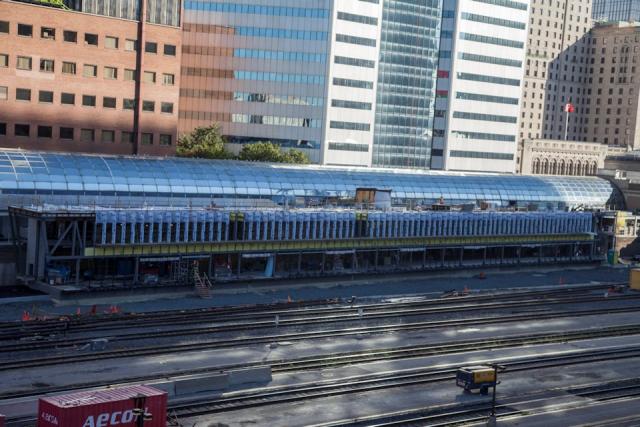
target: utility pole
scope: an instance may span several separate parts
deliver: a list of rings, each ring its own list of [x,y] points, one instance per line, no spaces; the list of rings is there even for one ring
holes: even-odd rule
[[[497,426],[496,411],[496,393],[497,385],[501,383],[498,380],[498,372],[503,372],[506,368],[505,366],[496,363],[492,363],[488,365],[494,369],[494,377],[495,383],[493,387],[492,403],[491,412],[487,421],[487,427],[493,427]]]

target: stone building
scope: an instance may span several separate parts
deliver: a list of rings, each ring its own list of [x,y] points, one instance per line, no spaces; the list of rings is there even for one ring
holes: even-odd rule
[[[602,168],[607,154],[607,146],[597,143],[557,140],[532,139],[523,141],[520,154],[521,158],[520,173],[527,175],[548,175],[585,176],[596,175],[598,169]]]

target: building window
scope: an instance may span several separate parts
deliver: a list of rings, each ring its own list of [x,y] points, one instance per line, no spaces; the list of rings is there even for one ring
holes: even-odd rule
[[[41,27],[41,38],[46,39],[55,40],[55,28],[47,27]]]
[[[119,41],[118,37],[108,36],[106,36],[104,42],[105,48],[116,49],[118,49]]]
[[[28,137],[30,134],[30,125],[28,124],[15,124],[14,127],[14,135],[17,136],[21,136]]]
[[[31,57],[19,56],[17,58],[17,69],[26,70],[31,70],[32,68],[32,61]]]
[[[173,86],[175,82],[175,78],[174,74],[163,74],[163,84],[165,85],[169,85]]]
[[[8,54],[0,54],[0,67],[8,67],[9,62],[9,58]]]
[[[112,130],[102,130],[101,135],[101,141],[104,142],[109,143],[113,143],[115,139],[115,132]]]
[[[2,122],[0,122],[0,135],[6,135],[6,131],[7,127],[6,123]]]
[[[145,42],[145,52],[147,53],[151,53],[156,54],[157,52],[157,43],[155,42]]]
[[[0,86],[0,100],[8,100],[8,87],[6,86]]]
[[[143,145],[153,145],[153,134],[151,133],[142,133],[142,136],[141,141]]]
[[[99,46],[98,45],[98,35],[96,34],[89,33],[85,33],[84,37],[85,45]]]
[[[10,31],[10,26],[9,21],[2,21],[4,20],[0,21],[0,33],[4,33],[8,34]]]
[[[173,114],[173,103],[163,102],[161,104],[161,112],[164,113]]]
[[[123,131],[121,134],[121,142],[124,143],[134,143],[134,134],[133,132]]]
[[[81,129],[80,139],[84,142],[93,142],[95,138],[95,133],[93,129]]]
[[[22,88],[17,88],[16,91],[16,100],[26,101],[30,101],[31,99],[31,91],[30,89]]]
[[[76,73],[76,63],[72,62],[63,62],[62,67],[62,73],[67,74],[71,74],[75,75]]]
[[[149,83],[155,83],[156,79],[156,73],[154,72],[149,71],[145,71],[143,75],[143,81]]]
[[[71,93],[61,93],[61,104],[71,105],[75,105],[75,94]]]
[[[39,102],[44,103],[53,103],[53,100],[54,96],[52,91],[39,91],[39,99],[38,97]]]
[[[123,109],[127,110],[131,110],[135,109],[135,100],[133,99],[123,99]]]
[[[116,98],[114,97],[103,97],[103,107],[106,108],[116,108]]]
[[[143,101],[142,110],[148,112],[154,112],[155,108],[155,102],[153,101]]]
[[[126,39],[125,42],[125,51],[136,51],[137,49],[137,40]]]
[[[60,127],[59,136],[60,134],[60,139],[71,139],[71,141],[74,137],[74,129],[69,127]]]
[[[166,44],[164,46],[164,55],[172,56],[176,56],[176,45]]]
[[[28,37],[32,37],[33,29],[32,25],[22,24],[18,23],[18,35],[21,36]]]
[[[117,69],[118,68],[105,66],[104,69],[104,78],[107,79],[117,79]]]
[[[43,72],[54,72],[54,60],[50,59],[41,59],[40,62],[40,71]]]
[[[127,81],[134,81],[135,79],[135,70],[129,69],[125,69],[124,74],[124,80]]]
[[[86,77],[96,77],[97,75],[97,66],[95,65],[88,64],[84,64],[83,69],[83,76]]]
[[[159,140],[159,144],[163,146],[170,146],[172,143],[172,135],[166,134],[160,134]]]
[[[90,95],[83,95],[82,98],[82,105],[85,106],[95,107],[96,105],[96,96]]]
[[[37,136],[40,138],[52,138],[52,127],[50,126],[43,126],[39,125],[37,128]]]
[[[63,40],[66,42],[73,43],[77,43],[77,33],[76,31],[64,30],[63,33]]]

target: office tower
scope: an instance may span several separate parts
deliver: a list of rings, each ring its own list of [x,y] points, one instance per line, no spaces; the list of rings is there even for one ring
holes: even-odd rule
[[[180,133],[187,132],[196,127],[218,122],[236,151],[244,144],[259,141],[272,141],[285,148],[296,147],[305,150],[315,163],[367,166],[371,164],[371,152],[381,13],[382,3],[353,0],[334,2],[323,0],[291,0],[284,2],[266,2],[262,5],[219,3],[188,0],[185,4],[180,124]]]
[[[587,0],[565,0],[551,3],[540,0],[534,0],[531,5],[530,22],[520,122],[519,143],[526,139],[564,139],[566,134],[567,139],[577,141],[587,141],[587,130],[584,115],[589,106],[589,57],[590,48],[587,34],[591,27],[591,2]],[[570,102],[576,111],[567,115],[564,109]]]
[[[444,0],[440,58],[436,96],[432,168],[437,169],[472,171],[514,172],[518,126],[519,100],[523,79],[529,5],[527,1],[499,0]]]
[[[405,167],[430,168],[433,119],[435,100],[435,85],[438,59],[441,17],[441,0],[386,0],[384,4],[380,43],[380,54],[376,103],[376,114],[373,150],[373,165],[385,167]]]
[[[640,20],[640,0],[593,0],[593,19],[597,21],[636,21]]]
[[[638,119],[638,107],[640,91],[640,79],[638,75],[640,52],[640,24],[620,22],[597,25],[592,29],[589,37],[593,61],[589,73],[589,91],[591,95],[585,115],[587,122],[587,140],[601,143],[613,147],[621,147],[625,149],[640,149],[640,133]]]

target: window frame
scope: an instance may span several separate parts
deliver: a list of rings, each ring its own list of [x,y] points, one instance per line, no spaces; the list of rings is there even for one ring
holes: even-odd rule
[[[119,49],[119,37],[115,36],[108,36],[108,35],[104,37],[104,47],[107,49],[115,49],[115,50]],[[114,46],[109,46],[108,42],[113,40],[114,42]]]
[[[157,42],[149,41],[145,41],[145,45],[144,50],[145,53],[156,54],[157,54],[158,48],[158,44]],[[151,51],[150,48],[153,48]]]
[[[29,56],[25,56],[19,55],[16,58],[16,69],[22,70],[31,71],[33,66],[32,63],[33,59]],[[20,67],[20,62],[21,58],[23,60],[28,60],[29,66],[28,64],[28,68]]]
[[[17,35],[20,37],[25,37],[32,38],[33,36],[33,25],[20,23],[17,23]],[[28,29],[28,35],[26,34],[21,34],[21,30],[25,30],[23,29]]]
[[[144,112],[154,113],[155,111],[155,101],[145,100],[142,101],[142,106],[141,110]],[[150,105],[151,109],[147,109],[146,107]]]
[[[14,136],[19,137],[30,137],[30,126],[29,124],[21,123],[15,123],[14,126]],[[22,131],[19,135],[18,131],[18,127],[20,126],[21,128],[26,127],[26,134],[22,134],[24,133]]]
[[[53,127],[51,126],[41,125],[37,125],[36,132],[37,139],[38,138],[45,138],[49,139],[53,138]],[[45,133],[47,134],[43,136],[40,132],[44,130],[48,130],[48,132],[42,132]]]
[[[97,73],[98,69],[97,65],[93,64],[83,64],[83,77],[90,78],[97,78]],[[93,75],[87,75],[85,71],[87,68],[88,67],[93,67],[94,72]]]
[[[96,108],[97,99],[96,95],[89,95],[83,94],[82,97],[82,104],[80,104],[84,107]],[[91,100],[89,99],[93,99],[93,101],[92,105],[85,103],[85,100]]]
[[[117,80],[118,78],[118,68],[116,67],[108,66],[104,66],[103,73],[103,75],[104,79],[111,80]],[[108,76],[107,74],[107,70],[112,70],[113,72],[113,76]]]
[[[54,93],[53,91],[43,90],[39,90],[38,93],[38,103],[51,104],[53,104],[54,100]],[[46,100],[42,100],[44,94],[50,101]]]
[[[29,102],[31,102],[32,92],[30,88],[16,88],[15,91],[15,97],[16,101]],[[20,98],[18,96],[19,91],[25,91],[20,93],[28,94],[28,99]]]
[[[74,140],[75,134],[75,129],[72,127],[65,127],[61,126],[59,129],[59,139],[70,140]],[[71,137],[63,136],[63,132],[68,132],[66,131],[71,130]]]
[[[54,40],[55,42],[56,36],[56,29],[53,27],[49,27],[41,26],[40,37],[41,39],[50,40]],[[50,36],[45,36],[46,32],[50,32]]]
[[[61,92],[60,97],[60,104],[63,105],[75,105],[75,93],[63,92]],[[64,97],[67,96],[68,98],[69,94],[72,98],[72,102],[71,103],[67,102],[64,101]]]
[[[93,46],[98,47],[99,45],[99,35],[94,33],[84,33],[84,45],[87,46]],[[89,41],[95,37],[95,43],[91,43],[91,41]]]
[[[68,43],[73,43],[77,44],[77,36],[78,32],[77,31],[69,30],[63,30],[63,42]],[[73,36],[72,39],[74,40],[68,40],[72,37],[67,37],[69,36]]]
[[[40,72],[53,73],[55,72],[55,61],[54,59],[44,58],[40,58],[40,63],[39,70]],[[46,69],[46,64],[47,64],[49,63],[51,64],[51,68],[50,70]],[[43,70],[43,65],[45,66],[44,68]]]

